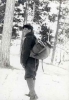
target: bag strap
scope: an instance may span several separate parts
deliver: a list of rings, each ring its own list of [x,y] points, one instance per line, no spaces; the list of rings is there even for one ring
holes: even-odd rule
[[[44,73],[43,62],[43,58],[42,60],[42,69]]]

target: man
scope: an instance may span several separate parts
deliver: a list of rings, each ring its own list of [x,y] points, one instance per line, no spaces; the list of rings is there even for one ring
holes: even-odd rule
[[[38,68],[39,62],[40,61],[36,59],[31,57],[30,56],[31,49],[32,49],[35,43],[36,39],[35,35],[34,37],[33,27],[29,24],[27,24],[23,26],[23,30],[24,38],[22,46],[21,55],[21,63],[25,70],[25,78],[27,82],[29,90],[29,94],[26,95],[30,97],[30,100],[36,100],[38,98],[35,91],[35,81],[36,73]]]

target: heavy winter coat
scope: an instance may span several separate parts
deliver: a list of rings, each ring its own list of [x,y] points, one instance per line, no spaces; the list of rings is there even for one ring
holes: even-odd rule
[[[28,33],[25,35],[25,38],[22,46],[22,50],[21,50],[21,62],[25,68],[28,65],[28,63],[30,63],[29,61],[30,61],[31,58],[31,62],[33,64],[33,67],[36,63],[40,62],[37,59],[34,59],[34,58],[30,57],[30,53],[34,45],[36,40],[36,37],[34,36],[34,33],[32,33],[30,32],[30,33]],[[32,61],[34,61],[32,62]],[[33,63],[33,62],[35,62]],[[35,60],[36,60],[36,61]]]

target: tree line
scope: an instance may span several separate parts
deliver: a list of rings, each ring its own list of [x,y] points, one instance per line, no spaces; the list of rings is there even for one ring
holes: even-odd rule
[[[10,66],[10,49],[11,37],[13,36],[17,37],[18,35],[18,30],[21,31],[22,31],[22,29],[23,25],[27,23],[28,23],[28,16],[32,16],[32,18],[31,23],[35,23],[40,25],[41,29],[40,33],[38,33],[42,35],[40,36],[46,36],[48,32],[49,38],[53,37],[53,31],[55,31],[51,29],[51,27],[47,26],[52,23],[54,24],[56,21],[57,25],[56,32],[54,37],[55,39],[53,50],[52,57],[52,61],[53,63],[54,54],[55,56],[56,44],[59,43],[65,43],[64,38],[61,38],[61,35],[63,35],[67,38],[69,38],[69,33],[68,35],[69,30],[68,26],[68,22],[65,21],[68,14],[69,14],[68,12],[69,8],[66,6],[64,7],[61,5],[69,3],[67,2],[69,1],[63,0],[49,0],[45,1],[35,0],[17,0],[19,1],[15,0],[1,0],[0,5],[0,34],[2,34],[1,47],[1,62],[2,66]],[[53,7],[48,6],[53,2],[59,3],[58,4],[58,6],[56,8],[58,12],[59,13],[54,13],[50,14]],[[21,21],[23,24],[21,25],[20,26]],[[19,7],[22,6],[22,9]],[[30,10],[30,11],[28,10],[29,8]],[[45,21],[47,20],[48,22]]]

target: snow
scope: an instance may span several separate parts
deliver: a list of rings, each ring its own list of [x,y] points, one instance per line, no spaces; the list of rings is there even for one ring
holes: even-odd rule
[[[62,48],[62,49],[58,48],[57,49],[55,57],[56,55],[56,60],[52,65],[50,61],[51,61],[51,53],[50,56],[48,58],[43,61],[43,70],[42,67],[42,63],[40,60],[39,68],[37,72],[36,80],[36,84],[35,89],[38,96],[39,97],[38,100],[69,100],[69,83],[68,85],[69,81],[69,61],[66,59],[69,59],[68,55],[64,52],[63,48],[68,51],[69,51],[69,42],[68,42],[65,47],[65,48],[60,45],[57,45]],[[10,50],[10,65],[15,69],[12,69],[0,68],[0,100],[29,100],[29,98],[24,95],[29,92],[26,81],[24,79],[24,75],[25,73],[23,68],[20,63],[20,44],[21,40],[19,39],[15,39],[17,40],[12,40],[11,43],[12,44]],[[35,33],[37,34],[35,34],[39,39],[40,35],[38,34],[41,29],[40,30],[40,25],[33,23],[31,20],[32,20],[32,18],[30,15],[28,18],[28,22],[30,22],[31,21],[31,24],[33,25]],[[48,14],[54,14],[52,13],[56,14],[58,13],[58,9],[57,11],[56,8],[57,6],[58,8],[59,4],[55,3],[55,1],[50,4],[49,3],[49,7],[51,7],[51,12]],[[46,25],[51,28],[53,31],[53,35],[55,35],[56,31],[56,24],[57,24],[56,22],[52,23],[51,21],[51,24],[47,18],[46,21],[43,22],[48,24]],[[63,61],[63,58],[60,64],[59,61],[60,63],[60,52],[61,54],[61,58],[62,58],[65,53],[65,56],[65,60],[67,60],[67,61]],[[21,5],[19,6],[23,13],[23,6]],[[20,34],[19,34],[21,38],[22,32],[23,31],[19,31]],[[22,23],[18,24],[20,25],[20,26],[24,24]],[[43,15],[42,17],[44,19],[45,19]],[[21,19],[23,18],[18,17]],[[64,6],[63,4],[62,7]],[[61,37],[63,38],[62,35]],[[43,0],[39,0],[41,1]]]
[[[38,96],[39,97],[38,100],[69,100],[69,88],[68,84],[69,80],[68,75],[69,77],[69,61],[67,64],[66,62],[61,66],[52,65],[47,63],[46,60],[45,60],[43,64],[44,73],[42,69],[42,64],[40,60],[39,68],[37,74],[36,81],[36,85],[35,89]],[[0,68],[0,100],[29,100],[29,98],[25,96],[26,92],[27,94],[29,90],[28,89],[26,81],[24,79],[24,70],[20,64],[20,57],[19,59],[20,51],[20,40],[19,40],[15,39],[17,40],[12,41],[13,46],[12,44],[10,51],[10,63],[12,67],[13,65],[14,69],[10,69]],[[64,68],[63,66],[68,66]]]

